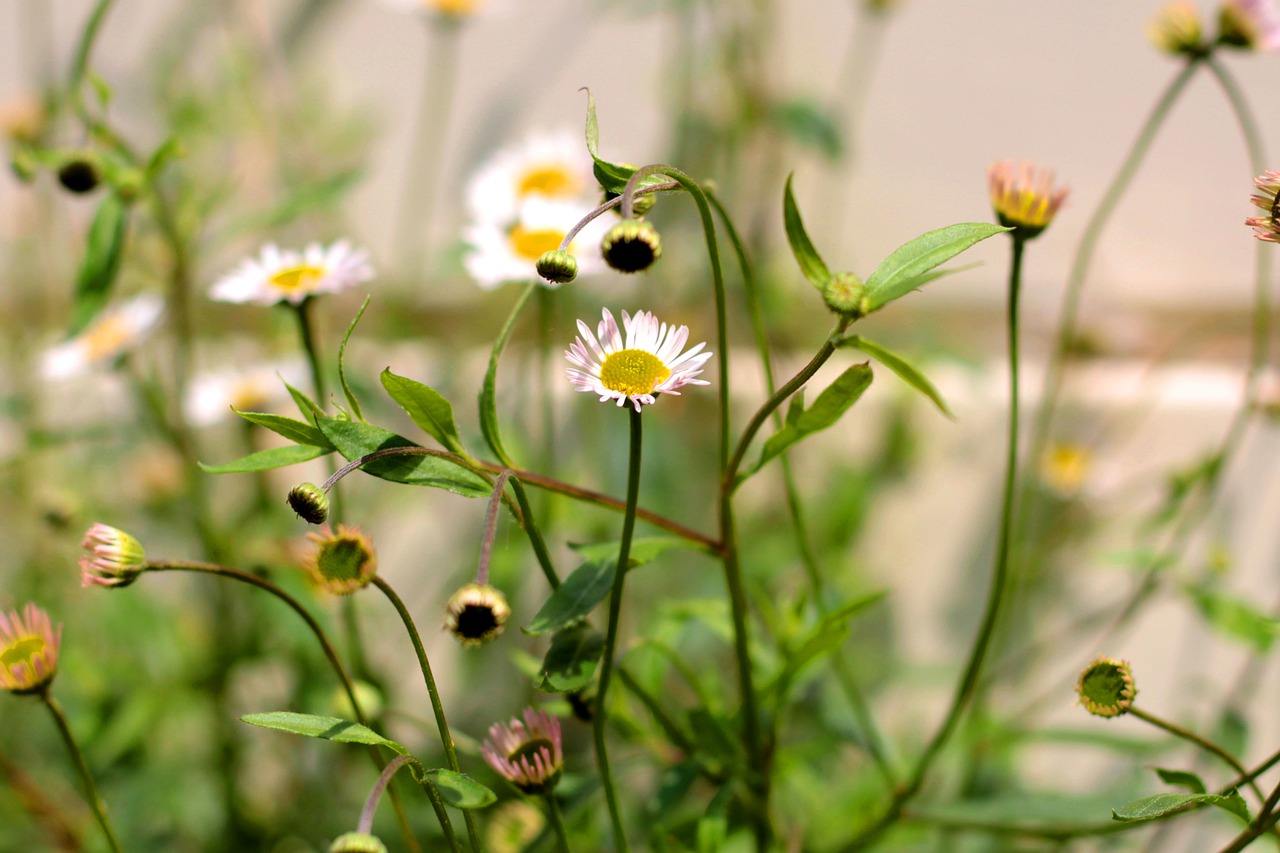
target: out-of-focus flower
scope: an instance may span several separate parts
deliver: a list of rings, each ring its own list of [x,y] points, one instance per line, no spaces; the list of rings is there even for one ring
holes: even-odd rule
[[[497,224],[506,228],[513,220],[522,219],[522,203],[531,198],[570,203],[591,209],[598,188],[592,172],[592,161],[585,149],[580,133],[561,131],[553,134],[535,134],[525,141],[501,150],[482,166],[468,184],[467,197],[471,215],[477,222]]]
[[[1163,52],[1173,55],[1199,55],[1205,52],[1206,47],[1202,42],[1203,32],[1200,17],[1195,5],[1191,0],[1174,0],[1161,7],[1156,16],[1147,27],[1148,38],[1155,47]]]
[[[368,585],[375,578],[377,567],[376,555],[372,542],[357,529],[338,524],[337,530],[321,534],[308,534],[308,538],[317,546],[307,560],[305,568],[315,584],[324,591],[336,595],[348,595]]]
[[[44,691],[56,675],[62,628],[61,624],[55,630],[47,613],[33,603],[27,603],[21,614],[15,610],[7,614],[0,612],[0,688],[15,694],[30,694]]]
[[[1268,171],[1254,178],[1256,191],[1250,198],[1252,204],[1266,212],[1265,216],[1249,218],[1245,220],[1245,224],[1253,228],[1258,239],[1271,242],[1280,242],[1280,224],[1277,220],[1280,213],[1277,197],[1280,192],[1280,171]]]
[[[494,853],[520,853],[541,832],[546,822],[541,812],[529,803],[518,799],[512,799],[495,806],[491,811],[485,830],[487,846]]]
[[[510,281],[526,281],[537,275],[537,263],[544,253],[557,250],[566,235],[591,209],[590,205],[532,197],[521,203],[519,217],[506,225],[483,221],[467,229],[465,238],[470,248],[463,261],[468,272],[483,289],[492,289]],[[579,274],[589,274],[602,268],[603,262],[595,252],[581,253],[578,248],[598,240],[601,230],[600,219],[591,222],[576,236],[567,249],[577,259]],[[559,282],[543,279],[547,287],[557,287]]]
[[[486,4],[481,0],[383,0],[387,5],[401,10],[439,16],[448,20],[459,21],[473,17],[480,13],[482,8]]]
[[[1090,451],[1082,445],[1065,443],[1060,443],[1047,448],[1040,466],[1040,475],[1042,482],[1050,489],[1061,496],[1069,496],[1078,493],[1086,481],[1092,459]]]
[[[41,375],[50,379],[63,379],[83,374],[93,367],[109,361],[137,346],[159,321],[163,308],[163,300],[155,294],[142,293],[127,301],[105,309],[82,333],[47,350],[41,359]]]
[[[265,245],[258,258],[245,259],[239,267],[216,282],[210,290],[210,298],[220,301],[269,305],[285,302],[297,305],[313,295],[340,291],[372,279],[374,274],[366,251],[352,247],[346,240],[340,240],[327,247],[313,242],[301,252],[280,249],[273,244]]]
[[[96,523],[87,530],[80,546],[87,552],[80,560],[82,586],[124,587],[132,583],[147,565],[145,550],[139,541],[126,532],[101,523]]]
[[[199,427],[210,426],[234,416],[233,409],[239,411],[260,412],[288,397],[285,382],[295,386],[305,381],[307,374],[305,362],[299,358],[275,363],[263,363],[240,368],[216,369],[197,373],[191,380],[184,399],[183,409],[187,424]]]
[[[523,722],[513,718],[507,723],[496,723],[489,729],[489,737],[481,747],[481,754],[492,768],[521,791],[528,794],[541,794],[550,792],[559,780],[563,767],[561,726],[557,718],[530,707],[523,710]]]
[[[991,165],[988,170],[990,199],[1000,224],[1007,227],[1014,227],[1023,239],[1029,239],[1038,235],[1049,225],[1070,191],[1065,187],[1054,187],[1052,172],[1040,169],[1027,162],[1016,164],[1011,161],[1000,161]]]
[[[48,114],[43,103],[36,97],[28,93],[22,93],[0,105],[0,132],[7,139],[17,142],[35,143],[42,135],[48,123]]]
[[[653,314],[643,311],[631,316],[623,310],[623,332],[610,312],[605,308],[595,336],[581,319],[577,324],[580,335],[564,354],[575,367],[567,369],[567,377],[577,390],[597,394],[601,401],[616,400],[619,407],[630,401],[638,412],[643,405],[655,403],[657,395],[664,393],[679,395],[678,389],[686,385],[707,385],[711,383],[696,378],[713,353],[703,351],[706,343],[700,343],[681,353],[690,333],[687,326],[674,327],[659,322]]]
[[[465,647],[473,647],[487,643],[500,635],[511,612],[505,596],[497,589],[487,584],[469,583],[457,590],[447,602],[445,626],[460,642]]]
[[[328,849],[328,853],[387,853],[387,847],[376,837],[365,833],[351,832],[338,837],[333,841]]]
[[[1225,0],[1219,10],[1219,26],[1218,41],[1223,45],[1245,49],[1267,51],[1280,49],[1280,11],[1275,4],[1275,0]]]
[[[1115,659],[1099,658],[1081,673],[1076,689],[1080,703],[1090,714],[1108,718],[1122,715],[1130,709],[1137,692],[1132,672],[1128,663]]]

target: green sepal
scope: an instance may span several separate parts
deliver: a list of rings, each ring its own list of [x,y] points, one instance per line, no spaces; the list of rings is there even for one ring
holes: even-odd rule
[[[492,491],[492,485],[482,477],[447,459],[431,455],[400,455],[374,460],[361,468],[365,473],[390,481],[405,484],[440,488],[467,497],[488,497]],[[353,461],[381,449],[396,447],[420,447],[404,437],[375,426],[335,418],[319,417],[316,422],[320,430],[347,460]]]
[[[270,413],[244,412],[232,407],[232,411],[245,420],[270,430],[298,444],[321,448],[330,451],[336,449],[320,430],[310,423],[287,417]]]
[[[487,787],[465,774],[447,769],[436,769],[425,772],[424,777],[440,794],[445,803],[459,809],[479,809],[487,807],[497,800],[496,794]]]
[[[1122,822],[1138,822],[1154,820],[1193,806],[1210,805],[1224,809],[1247,823],[1251,820],[1247,804],[1238,792],[1233,789],[1226,795],[1161,793],[1135,800],[1118,809],[1112,809],[1112,819]]]
[[[784,191],[784,225],[789,245],[797,263],[808,281],[821,293],[832,275],[828,267],[818,254],[806,231],[793,195],[792,186],[793,175],[788,175]]]
[[[946,272],[930,273],[933,269],[981,241],[995,235],[1013,229],[988,223],[960,223],[928,232],[903,244],[881,262],[864,283],[866,298],[866,314],[874,311],[933,280]]]
[[[410,755],[406,747],[382,736],[367,727],[356,722],[340,718],[282,711],[244,715],[240,718],[243,722],[260,727],[309,737],[330,740],[336,742],[383,746],[403,755]]]
[[[383,386],[391,398],[404,409],[416,425],[446,448],[460,455],[467,456],[458,433],[451,404],[443,395],[423,383],[397,375],[388,368],[382,372],[380,378]]]
[[[205,473],[214,474],[245,473],[269,470],[290,466],[322,457],[333,450],[322,447],[300,444],[294,444],[255,452],[234,461],[218,465],[197,464]]]
[[[899,355],[880,345],[861,336],[849,335],[836,341],[836,346],[842,348],[855,348],[874,358],[918,391],[928,397],[945,416],[954,420],[954,415],[949,408],[934,385],[916,368]]]
[[[582,689],[593,681],[603,651],[605,639],[603,634],[582,622],[578,622],[556,632],[542,664],[536,689],[549,693],[564,693]]]
[[[73,336],[83,331],[106,304],[120,269],[127,230],[129,206],[115,191],[105,194],[98,206],[88,232],[84,254],[77,272],[72,316],[68,335]]]

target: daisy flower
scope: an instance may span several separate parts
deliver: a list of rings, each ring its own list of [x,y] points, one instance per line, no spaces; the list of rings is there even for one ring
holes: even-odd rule
[[[493,289],[506,282],[527,280],[535,276],[537,260],[546,252],[556,250],[570,230],[593,209],[590,205],[535,197],[530,197],[520,205],[518,216],[512,223],[480,222],[467,229],[464,236],[470,247],[463,260],[465,268],[483,289]],[[600,217],[585,225],[567,249],[578,260],[578,274],[589,274],[603,268],[603,262],[595,247],[601,238],[605,227]],[[587,246],[593,247],[584,253],[577,249]],[[554,282],[542,281],[549,287],[557,286]]]
[[[94,523],[85,534],[81,546],[86,553],[80,560],[82,586],[124,587],[132,583],[147,566],[145,550],[139,541],[124,531],[101,523]]]
[[[21,613],[13,611],[8,614],[0,613],[0,689],[16,694],[29,694],[43,691],[53,679],[57,669],[62,627],[55,630],[47,613],[32,603],[28,603]]]
[[[273,244],[265,245],[257,259],[246,259],[239,267],[216,282],[210,290],[210,298],[219,301],[272,305],[286,301],[295,305],[316,294],[336,292],[372,279],[374,275],[366,250],[353,248],[346,240],[339,240],[326,248],[318,243],[309,244],[303,252],[280,249]]]
[[[596,393],[601,401],[616,400],[620,408],[629,400],[638,412],[644,404],[653,404],[660,393],[679,395],[678,389],[686,385],[707,385],[711,383],[696,378],[712,353],[702,351],[706,343],[699,343],[682,354],[681,350],[688,339],[689,331],[687,326],[674,327],[659,322],[653,314],[641,311],[633,317],[622,311],[623,331],[619,329],[612,314],[605,308],[595,336],[582,320],[577,323],[580,335],[565,353],[567,360],[575,366],[567,370],[567,379],[581,392]]]
[[[214,425],[231,415],[233,409],[240,411],[265,411],[273,404],[288,398],[284,382],[296,386],[306,381],[307,367],[303,360],[296,359],[275,363],[262,363],[239,369],[219,369],[202,372],[193,377],[184,399],[183,410],[188,424],[199,427]]]
[[[386,5],[405,11],[431,14],[453,20],[460,20],[473,17],[479,13],[484,4],[484,0],[384,0]]]
[[[1069,193],[1067,187],[1054,187],[1052,172],[1037,168],[1029,163],[1016,164],[1011,161],[1001,161],[990,165],[988,172],[990,199],[1000,225],[1016,227],[1025,239],[1039,234],[1053,219]]]
[[[529,707],[523,711],[523,722],[513,718],[507,723],[496,723],[489,729],[489,737],[481,747],[481,754],[492,769],[524,793],[532,794],[549,792],[559,779],[563,768],[562,738],[559,720],[545,712]]]
[[[1268,171],[1256,177],[1254,182],[1257,192],[1249,198],[1252,204],[1266,212],[1265,216],[1246,219],[1245,224],[1253,228],[1258,239],[1271,242],[1280,242],[1280,226],[1277,222],[1278,207],[1277,196],[1280,191],[1280,171]]]
[[[553,134],[538,134],[519,144],[500,151],[478,170],[468,185],[467,196],[469,209],[476,221],[506,225],[519,216],[522,202],[530,198],[592,205],[598,189],[592,170],[592,162],[582,143],[580,134],[561,131]]]
[[[40,370],[43,377],[50,379],[63,379],[81,375],[94,367],[110,361],[136,347],[157,324],[162,314],[164,300],[155,294],[143,293],[125,302],[106,309],[80,334],[47,350],[42,357]]]

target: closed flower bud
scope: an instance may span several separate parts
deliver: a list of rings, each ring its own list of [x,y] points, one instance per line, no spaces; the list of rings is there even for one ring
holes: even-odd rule
[[[1051,222],[1069,194],[1069,189],[1055,185],[1052,173],[1027,163],[1016,164],[1011,161],[1002,161],[990,165],[988,172],[990,198],[998,221],[1002,226],[1016,228],[1015,234],[1025,240],[1039,235]]]
[[[95,189],[99,183],[99,170],[92,157],[88,155],[77,155],[67,160],[58,170],[57,175],[60,184],[70,192],[78,194],[85,194]]]
[[[61,639],[61,625],[55,630],[47,612],[29,602],[21,613],[14,611],[8,614],[0,613],[0,689],[17,695],[43,693],[56,675]]]
[[[337,531],[322,535],[313,533],[308,536],[318,546],[307,562],[306,568],[314,583],[323,590],[335,595],[348,595],[368,585],[375,578],[377,568],[376,555],[371,541],[357,529],[338,524]]]
[[[327,519],[329,512],[329,503],[326,493],[316,485],[308,482],[304,482],[291,488],[287,497],[287,503],[299,517],[311,524],[319,525]]]
[[[601,251],[607,263],[616,270],[626,273],[632,273],[648,269],[661,255],[660,237],[653,225],[645,221],[629,220],[614,225],[606,234],[601,245]]]
[[[144,548],[134,537],[116,528],[101,523],[92,525],[85,534],[80,546],[88,553],[79,562],[82,575],[82,586],[124,587],[132,583],[146,567],[147,562]]]
[[[559,249],[545,252],[539,257],[536,263],[536,269],[539,276],[551,283],[560,284],[571,282],[575,279],[578,273],[578,264],[574,256],[567,251]]]
[[[1126,662],[1107,658],[1099,658],[1081,673],[1076,689],[1079,697],[1079,703],[1090,713],[1101,717],[1110,718],[1122,715],[1129,710],[1136,695],[1136,688],[1130,667]]]
[[[451,596],[446,606],[445,627],[456,636],[464,647],[479,646],[492,640],[501,634],[511,612],[504,595],[497,589],[486,584],[470,583],[461,588]]]
[[[338,837],[333,841],[328,849],[328,853],[387,853],[387,847],[375,836],[357,832],[350,832]]]
[[[1206,49],[1202,42],[1202,27],[1198,12],[1192,0],[1173,0],[1162,7],[1147,28],[1147,35],[1152,44],[1166,54],[1194,56],[1203,54]]]
[[[845,272],[832,275],[823,286],[822,293],[825,303],[834,311],[844,316],[857,319],[865,314],[866,299],[863,284],[855,274]]]

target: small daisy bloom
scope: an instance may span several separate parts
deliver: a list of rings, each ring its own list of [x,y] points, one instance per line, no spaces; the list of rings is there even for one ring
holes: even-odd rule
[[[504,225],[493,222],[480,222],[467,229],[464,236],[470,248],[463,261],[468,272],[483,289],[493,289],[510,281],[526,281],[537,276],[537,263],[544,253],[558,249],[564,238],[577,223],[592,210],[591,205],[533,197],[521,203],[518,218],[512,223]],[[599,216],[585,226],[575,237],[567,249],[578,262],[578,275],[593,273],[603,269],[603,261],[596,247],[606,224]],[[557,287],[558,283],[539,278],[546,287]]]
[[[559,780],[563,767],[561,726],[558,719],[544,712],[529,707],[523,711],[523,722],[513,718],[507,724],[497,723],[489,729],[489,736],[481,748],[481,754],[492,769],[526,794],[548,793]]]
[[[216,369],[199,373],[193,377],[184,399],[183,410],[189,425],[200,427],[213,425],[232,416],[233,410],[258,412],[267,410],[271,406],[288,398],[285,382],[296,387],[307,380],[307,369],[304,360],[297,359],[273,363],[261,363],[238,369]]]
[[[219,301],[272,305],[283,302],[297,305],[313,295],[340,291],[372,279],[375,275],[365,251],[354,247],[346,240],[340,240],[327,247],[313,242],[302,251],[282,250],[273,244],[265,245],[257,259],[247,259],[236,269],[216,282],[210,290],[210,298]]]
[[[1255,178],[1256,193],[1252,195],[1250,200],[1253,205],[1266,212],[1265,216],[1246,219],[1245,224],[1253,228],[1258,239],[1271,242],[1280,242],[1280,225],[1277,221],[1278,207],[1277,195],[1280,191],[1280,171],[1268,171]]]
[[[459,21],[476,16],[485,4],[483,0],[384,0],[385,4],[391,7],[410,12],[424,13],[455,21]]]
[[[28,603],[21,613],[13,611],[8,614],[0,613],[0,689],[16,694],[29,694],[44,691],[56,674],[62,629],[61,625],[55,630],[47,613],[32,603]]]
[[[136,347],[159,322],[163,309],[163,299],[155,294],[143,293],[125,302],[106,309],[80,334],[46,351],[41,359],[41,375],[50,379],[64,379],[84,374],[94,367],[108,362]]]
[[[1016,164],[1011,161],[1001,161],[990,165],[988,172],[990,198],[999,223],[1004,226],[1017,228],[1023,238],[1036,237],[1051,222],[1069,193],[1067,188],[1054,186],[1052,172],[1038,168],[1027,162]]]
[[[480,222],[506,224],[519,216],[522,202],[530,198],[591,205],[599,191],[592,169],[592,161],[582,142],[580,132],[561,131],[533,135],[528,140],[500,151],[476,172],[467,189],[468,206],[474,219]]]
[[[1219,40],[1225,44],[1248,49],[1268,51],[1280,49],[1280,11],[1275,4],[1275,0],[1225,0],[1219,11]]]
[[[85,534],[81,547],[88,553],[80,559],[82,586],[124,587],[132,583],[147,566],[145,550],[139,541],[124,531],[101,523],[94,523]]]
[[[674,327],[659,322],[653,314],[642,311],[633,316],[622,311],[623,331],[619,328],[612,314],[605,308],[595,336],[581,319],[577,324],[580,335],[564,355],[574,367],[568,369],[566,375],[579,391],[597,394],[601,401],[616,400],[619,407],[630,401],[638,413],[645,404],[653,404],[660,393],[679,395],[678,389],[686,385],[707,385],[711,383],[697,378],[712,353],[703,351],[706,343],[700,343],[681,353],[690,333],[687,326]]]

